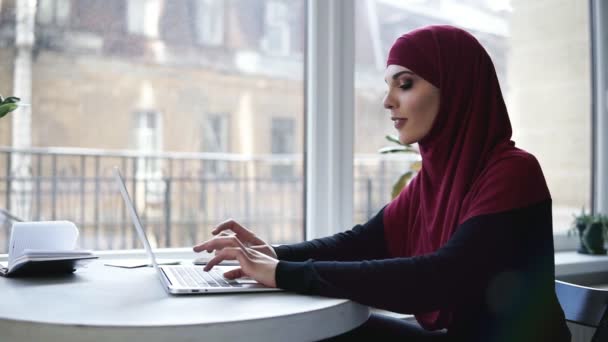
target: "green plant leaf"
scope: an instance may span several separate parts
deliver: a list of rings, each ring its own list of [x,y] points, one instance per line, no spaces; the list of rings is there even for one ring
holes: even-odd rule
[[[403,146],[403,145],[399,140],[397,136],[391,135],[386,135],[385,138],[389,141],[397,144]]]
[[[14,103],[6,103],[1,105],[0,106],[0,118],[4,117],[4,116],[13,111],[18,107],[18,105]]]
[[[378,150],[378,152],[382,154],[395,153],[418,153],[416,150],[408,146],[387,146]]]
[[[408,171],[399,178],[397,182],[393,185],[392,193],[391,194],[392,198],[394,198],[398,196],[401,191],[406,185],[410,178],[412,177],[413,173],[410,171]]]
[[[12,96],[5,98],[2,102],[2,104],[9,103],[18,103],[20,100],[20,98],[13,96]]]

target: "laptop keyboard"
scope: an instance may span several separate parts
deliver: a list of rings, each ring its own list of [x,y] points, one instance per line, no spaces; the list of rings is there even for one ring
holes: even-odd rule
[[[171,267],[170,269],[180,284],[180,285],[190,287],[231,287],[238,286],[238,282],[224,278],[222,274],[214,270],[207,272],[203,271],[203,267]]]

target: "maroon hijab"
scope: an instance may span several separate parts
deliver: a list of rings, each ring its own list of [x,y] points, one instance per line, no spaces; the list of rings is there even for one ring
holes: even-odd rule
[[[472,217],[524,207],[551,198],[540,166],[532,155],[517,148],[511,138],[512,130],[493,64],[486,51],[472,35],[460,29],[449,26],[429,26],[412,31],[398,38],[390,50],[387,65],[399,65],[409,69],[440,89],[440,106],[438,115],[429,133],[419,143],[422,159],[422,168],[415,178],[384,210],[385,237],[392,257],[410,257],[434,252],[447,242],[460,224]],[[451,320],[451,311],[439,307],[436,311],[415,313],[422,326],[430,330],[448,327]]]

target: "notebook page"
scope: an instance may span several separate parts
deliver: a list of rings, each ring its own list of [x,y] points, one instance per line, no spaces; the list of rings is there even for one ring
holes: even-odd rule
[[[9,246],[9,268],[11,267],[12,261],[22,255],[26,249],[43,250],[74,250],[78,236],[78,229],[72,222],[66,221],[40,221],[38,222],[18,222],[13,224]]]

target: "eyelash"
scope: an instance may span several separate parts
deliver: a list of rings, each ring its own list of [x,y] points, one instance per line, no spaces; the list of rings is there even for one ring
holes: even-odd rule
[[[411,88],[413,84],[413,81],[411,80],[406,80],[406,81],[398,87],[402,89],[403,90],[407,90]]]

